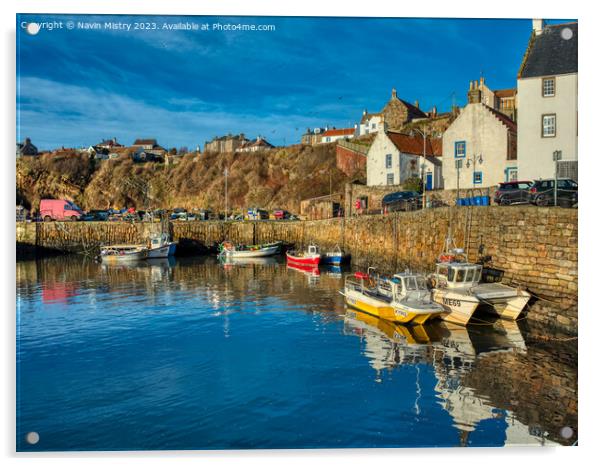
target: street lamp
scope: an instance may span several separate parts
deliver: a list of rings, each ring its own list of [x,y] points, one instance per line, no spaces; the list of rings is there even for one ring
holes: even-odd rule
[[[553,152],[553,160],[555,164],[555,174],[554,195],[554,206],[557,206],[557,194],[558,172],[558,162],[563,159],[562,158],[562,152],[561,150],[557,150]]]
[[[463,161],[460,159],[455,161],[455,166],[457,173],[457,200],[456,205],[458,204],[459,198],[459,187],[460,171],[461,167],[462,169]]]
[[[466,160],[466,168],[470,168],[472,161],[473,171],[473,190],[475,187],[475,178],[476,168],[477,162],[482,165],[483,161],[483,158],[481,153],[477,158],[476,154],[473,154],[471,158]]]
[[[424,209],[426,205],[426,181],[424,172],[426,164],[425,165],[426,157],[426,133],[424,130],[416,129],[414,130],[423,136],[423,148],[422,161],[420,167],[421,171],[421,175],[422,191],[423,191],[422,198],[422,208]]]
[[[225,212],[224,221],[228,220],[227,219],[228,205],[228,168],[224,168],[225,186]]]

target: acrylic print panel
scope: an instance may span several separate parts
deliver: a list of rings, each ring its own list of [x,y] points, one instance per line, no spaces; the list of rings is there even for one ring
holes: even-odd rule
[[[22,14],[17,16],[17,136],[16,159],[17,235],[17,451],[357,448],[575,445],[577,441],[577,172],[576,135],[577,23],[570,20],[116,16]]]

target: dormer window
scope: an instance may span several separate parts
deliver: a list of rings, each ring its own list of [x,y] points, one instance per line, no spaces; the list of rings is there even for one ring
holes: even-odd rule
[[[555,96],[555,78],[543,78],[542,81],[542,93],[543,97],[551,97]]]

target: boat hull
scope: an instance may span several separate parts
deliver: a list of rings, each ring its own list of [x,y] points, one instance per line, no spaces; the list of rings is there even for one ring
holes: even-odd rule
[[[294,264],[307,265],[312,265],[316,266],[320,264],[320,259],[321,259],[320,255],[298,256],[294,256],[287,252],[286,255],[287,261]]]
[[[272,246],[254,250],[224,250],[222,254],[226,257],[234,259],[241,258],[239,259],[265,257],[274,255],[279,252],[280,246]]]
[[[341,254],[335,254],[333,255],[326,255],[322,256],[321,261],[322,264],[331,265],[340,265],[348,260],[349,256],[348,256]]]
[[[147,255],[146,251],[141,251],[141,252],[125,254],[121,255],[113,254],[115,255],[101,255],[101,259],[103,263],[112,264],[119,264],[140,261],[147,259]]]
[[[147,258],[151,259],[162,258],[166,258],[175,254],[176,244],[175,242],[171,242],[163,245],[156,248],[149,249]]]
[[[467,325],[479,305],[480,301],[476,298],[467,294],[457,292],[450,290],[438,289],[433,291],[433,301],[442,305],[447,312],[447,313],[439,315],[443,321],[465,326]]]

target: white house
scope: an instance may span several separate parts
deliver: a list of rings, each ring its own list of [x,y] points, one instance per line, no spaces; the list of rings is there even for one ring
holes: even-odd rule
[[[388,131],[381,129],[377,134],[367,154],[367,186],[402,185],[408,178],[421,176],[422,154],[426,154],[424,165],[425,182],[427,190],[438,189],[443,187],[441,172],[440,147],[439,140],[427,138],[425,141],[421,135],[406,134]]]
[[[341,139],[349,139],[354,137],[355,133],[355,128],[345,128],[341,129],[331,129],[324,132],[321,136],[321,143],[329,143],[334,142]]]
[[[468,96],[469,101],[443,135],[443,153],[442,157],[444,185],[446,189],[461,189],[485,187],[489,187],[505,181],[515,180],[517,175],[516,129],[516,123],[506,115],[482,103],[481,92],[476,81],[471,83]]]
[[[533,31],[519,71],[517,85],[518,113],[518,165],[520,178],[529,179],[550,178],[555,176],[554,152],[561,151],[561,160],[558,165],[560,177],[577,178],[578,145],[577,141],[578,115],[577,89],[578,83],[578,60],[577,55],[578,27],[577,23],[569,23],[554,25],[544,25],[543,20],[533,20]]]
[[[360,122],[357,126],[357,136],[361,136],[369,134],[378,132],[380,130],[385,128],[383,112],[375,113],[368,113],[367,110],[363,110],[362,118]]]
[[[275,147],[264,138],[259,136],[254,140],[245,142],[240,146],[236,149],[236,152],[256,152],[261,150],[265,150],[270,149]]]

